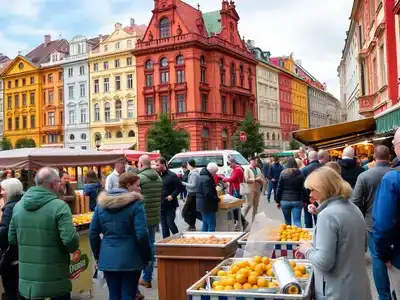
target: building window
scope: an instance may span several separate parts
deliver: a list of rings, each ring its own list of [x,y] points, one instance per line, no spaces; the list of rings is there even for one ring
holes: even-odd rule
[[[226,129],[224,129],[221,134],[222,141],[222,145],[223,149],[227,149],[228,147],[228,133]]]
[[[146,98],[146,114],[149,115],[153,115],[154,113],[154,99],[153,97],[150,97]]]
[[[25,86],[26,86],[26,80],[24,77],[22,80],[22,85]]]
[[[201,97],[201,112],[206,113],[208,110],[208,98],[207,94],[202,94]]]
[[[53,112],[49,112],[48,115],[48,125],[52,126],[55,125],[55,113]]]
[[[69,138],[71,141],[75,140],[75,138],[74,134],[70,134]]]
[[[99,104],[95,104],[94,109],[95,122],[96,121],[100,121],[100,106]]]
[[[115,45],[115,50],[119,50],[120,48],[120,42],[116,42]]]
[[[112,135],[110,131],[106,131],[105,136],[106,139],[111,139],[112,137]]]
[[[202,129],[201,138],[202,136],[202,146],[203,150],[209,150],[209,145],[210,133],[209,129],[205,127],[205,128]]]
[[[128,134],[128,137],[135,137],[135,132],[132,130],[130,130]]]
[[[35,105],[35,93],[30,93],[30,105],[33,105],[31,106]]]
[[[162,18],[160,22],[160,36],[161,38],[165,38],[170,37],[170,23],[168,19],[169,18]]]
[[[152,87],[153,85],[153,74],[146,74],[146,87]]]
[[[100,92],[99,89],[99,80],[97,79],[95,80],[94,81],[94,93],[96,94]]]
[[[85,84],[80,84],[80,97],[85,97],[86,92],[85,91]]]
[[[168,84],[169,82],[169,71],[164,71],[160,73],[160,83],[163,84]]]
[[[222,114],[226,114],[227,112],[226,96],[222,96],[221,99],[221,112]]]
[[[73,99],[74,97],[74,87],[72,86],[68,86],[68,97],[69,99]]]
[[[23,94],[22,97],[22,106],[26,106],[27,104],[27,98],[26,94]]]
[[[224,62],[223,58],[221,58],[220,61],[220,77],[221,85],[225,85],[225,77]]]
[[[62,103],[64,99],[63,90],[61,87],[59,90],[59,102]]]
[[[104,71],[105,69],[106,71],[109,67],[108,61],[105,61],[103,64]]]
[[[170,110],[169,96],[165,95],[163,96],[161,96],[162,108],[162,113],[168,113]]]
[[[123,135],[121,131],[118,131],[116,135],[116,138],[123,138]]]
[[[126,62],[127,66],[131,66],[132,64],[132,58],[130,57],[129,56],[126,60]]]
[[[86,67],[82,66],[80,68],[80,75],[84,75],[85,73],[85,68]]]
[[[182,113],[186,112],[186,106],[185,95],[181,94],[180,94],[178,95],[177,96],[177,109],[178,113]]]
[[[184,56],[182,55],[178,55],[176,59],[176,65],[183,65],[184,63]]]
[[[377,60],[376,56],[373,60],[373,91],[371,92],[375,92],[379,89],[378,86],[378,72],[377,68],[378,68],[377,64]]]
[[[185,71],[183,70],[178,70],[177,73],[177,83],[184,83],[185,81]]]
[[[121,78],[120,76],[116,76],[115,79],[115,87],[117,91],[120,90],[121,90]]]
[[[148,70],[153,69],[153,64],[152,60],[147,60],[145,65],[145,69]]]
[[[134,116],[134,105],[133,100],[129,100],[127,103],[127,117],[129,118],[133,118]]]
[[[30,78],[30,83],[31,85],[35,84],[35,78],[36,77],[32,76]]]
[[[231,86],[235,86],[236,84],[236,72],[234,63],[232,63],[231,66],[230,70],[231,74]]]
[[[55,134],[49,134],[48,137],[48,143],[57,143],[57,135]]]
[[[53,74],[49,74],[48,77],[48,82],[51,83],[53,82]]]
[[[35,117],[35,115],[31,115],[30,118],[30,128],[32,129],[36,128]]]
[[[109,78],[104,78],[104,92],[109,92]]]
[[[59,81],[62,81],[63,79],[63,71],[60,71],[58,74]]]
[[[232,109],[233,115],[236,115],[237,114],[236,99],[233,99],[232,104]]]
[[[381,86],[387,85],[386,84],[386,74],[385,57],[385,53],[384,46],[382,43],[379,48],[380,63],[381,79]]]
[[[164,68],[168,67],[168,59],[165,57],[163,57],[160,62],[161,67]]]
[[[76,123],[76,115],[75,110],[69,110],[69,124],[72,125]]]
[[[104,52],[108,52],[108,45],[104,45]]]
[[[82,133],[81,136],[81,140],[86,140],[87,139],[87,135],[84,133]],[[82,147],[82,149],[83,149],[83,148]]]
[[[15,95],[15,107],[19,107],[19,95]]]
[[[68,75],[69,77],[73,77],[73,68],[69,68],[68,71]]]
[[[86,108],[81,108],[80,112],[81,120],[80,120],[82,124],[86,123],[87,121],[87,113]]]
[[[127,76],[127,88],[129,89],[133,89],[133,76],[134,75],[130,74],[128,75]]]
[[[122,104],[120,100],[117,100],[115,106],[116,112],[115,110],[116,118],[117,120],[118,118],[118,120],[122,118]]]
[[[98,63],[94,63],[94,65],[93,68],[94,66],[94,71],[98,71]]]
[[[132,40],[127,40],[127,48],[131,48],[132,46]]]
[[[115,68],[119,68],[120,66],[120,60],[118,59],[116,60],[115,61]]]
[[[104,106],[104,109],[105,121],[110,121],[111,117],[110,104],[109,102],[106,102]]]
[[[19,85],[19,81],[17,78],[15,81],[15,87],[18,87]]]
[[[12,107],[12,96],[8,96],[7,101],[7,105],[8,109],[11,109]]]
[[[19,117],[16,117],[15,120],[15,130],[19,130]]]
[[[53,94],[53,90],[50,90],[48,93],[48,102],[49,104],[53,104],[54,97]]]
[[[200,57],[201,73],[201,83],[206,83],[206,75],[205,60],[204,56],[202,56]]]
[[[8,129],[8,130],[12,130],[12,118],[8,118],[8,125],[7,123],[8,127],[7,125]]]

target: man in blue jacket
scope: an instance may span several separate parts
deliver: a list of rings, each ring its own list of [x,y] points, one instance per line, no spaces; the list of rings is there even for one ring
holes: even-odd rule
[[[269,203],[270,201],[272,190],[274,191],[274,199],[276,199],[276,193],[279,180],[281,173],[284,169],[282,165],[280,164],[278,156],[273,158],[273,163],[270,168],[270,170],[268,176],[269,182],[267,199]]]
[[[373,236],[375,244],[375,249],[377,257],[383,261],[387,266],[392,283],[398,300],[400,296],[400,167],[397,165],[395,169],[388,172],[383,178],[376,193],[372,214],[373,222]],[[400,158],[400,129],[398,129],[392,142],[397,156]]]

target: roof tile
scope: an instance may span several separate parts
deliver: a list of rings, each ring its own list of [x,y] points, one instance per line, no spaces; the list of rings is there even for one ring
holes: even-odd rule
[[[45,61],[54,50],[65,53],[68,53],[68,42],[64,39],[60,40],[56,40],[52,41],[46,45],[45,43],[40,44],[40,45],[27,54],[26,57],[27,58],[33,63],[39,65]]]

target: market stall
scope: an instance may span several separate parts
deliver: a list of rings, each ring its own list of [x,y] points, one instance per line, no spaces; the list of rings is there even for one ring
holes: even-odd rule
[[[230,232],[235,230],[235,223],[233,215],[233,211],[242,207],[246,200],[236,198],[227,194],[225,195],[221,195],[220,198],[219,209],[216,217],[217,221],[216,226],[216,231],[221,231]],[[239,224],[241,224],[241,214],[239,214]]]
[[[217,232],[213,233],[203,232],[184,232],[155,243],[158,273],[158,292],[159,300],[187,300],[186,289],[218,264],[225,259],[233,256],[238,248],[238,239],[244,234],[236,232]]]
[[[133,150],[114,150],[113,153],[118,153],[122,151],[124,154],[127,160],[133,162],[137,162],[142,155],[148,155],[150,159],[151,160],[155,160],[161,157],[161,155],[160,153],[152,152],[148,152]]]

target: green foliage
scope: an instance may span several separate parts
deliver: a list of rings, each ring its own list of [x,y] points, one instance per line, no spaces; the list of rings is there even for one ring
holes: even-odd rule
[[[18,139],[15,145],[16,150],[17,149],[24,148],[35,148],[36,146],[36,144],[34,140],[33,139],[29,139],[25,137],[25,138]]]
[[[12,144],[10,140],[5,136],[3,136],[2,140],[0,142],[0,150],[11,150],[12,148]]]
[[[182,152],[183,149],[189,149],[189,138],[188,134],[184,131],[178,131],[174,129],[176,123],[170,120],[167,114],[161,114],[159,120],[154,123],[148,133],[147,138],[147,147],[148,151],[159,150],[162,156],[168,160],[178,153]]]
[[[298,150],[300,147],[300,145],[296,140],[292,139],[291,140],[289,144],[290,150]]]
[[[247,113],[244,120],[240,122],[240,126],[236,132],[231,138],[232,148],[241,153],[246,157],[254,155],[254,153],[262,153],[265,147],[264,140],[264,134],[260,132],[260,124],[254,120],[252,113]],[[241,131],[245,132],[247,138],[246,142],[240,142],[240,133]]]

